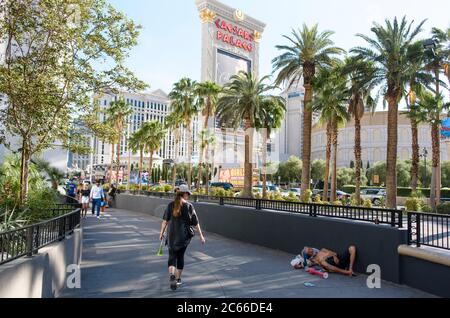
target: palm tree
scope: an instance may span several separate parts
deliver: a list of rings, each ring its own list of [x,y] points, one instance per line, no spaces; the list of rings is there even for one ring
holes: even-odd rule
[[[118,100],[110,103],[110,106],[107,110],[108,120],[112,125],[117,133],[115,143],[113,141],[112,148],[114,149],[114,144],[117,144],[117,156],[116,177],[118,181],[120,166],[121,144],[126,118],[130,116],[133,112],[129,103],[128,104],[122,96]],[[112,169],[114,153],[113,149],[112,156],[110,173],[111,179],[111,183],[113,182],[112,173]]]
[[[149,179],[152,174],[153,168],[153,157],[154,153],[158,151],[161,147],[162,142],[166,136],[167,132],[163,124],[159,121],[151,121],[144,124],[142,128],[145,140],[145,147],[149,155]]]
[[[415,38],[420,32],[425,21],[422,21],[416,28],[412,29],[413,22],[408,23],[405,17],[399,22],[396,17],[393,22],[386,20],[386,26],[375,23],[371,30],[374,34],[375,38],[360,34],[357,34],[369,44],[369,48],[357,47],[351,50],[357,54],[359,58],[374,62],[377,69],[375,80],[383,84],[381,91],[384,96],[384,101],[388,103],[387,159],[387,175],[386,179],[387,195],[387,208],[397,208],[397,186],[396,173],[398,134],[398,105],[404,93],[410,71],[411,65],[408,56],[411,46]]]
[[[310,28],[303,24],[303,29],[296,31],[292,30],[292,37],[284,36],[291,44],[291,46],[283,45],[275,46],[284,53],[272,60],[274,71],[279,71],[275,84],[279,85],[286,81],[289,81],[289,86],[299,81],[303,76],[303,83],[305,91],[303,117],[303,139],[302,160],[303,164],[301,186],[302,194],[310,187],[311,161],[311,141],[312,119],[312,105],[311,105],[314,87],[313,82],[317,71],[335,65],[336,59],[332,56],[342,53],[342,49],[335,47],[333,42],[330,38],[333,33],[332,31],[319,32],[317,24]]]
[[[331,145],[333,146],[333,169],[331,187],[331,201],[336,201],[337,185],[337,157],[338,135],[338,128],[347,122],[349,116],[347,111],[348,97],[349,94],[345,77],[343,77],[341,68],[338,66],[331,69],[323,69],[313,83],[317,89],[314,98],[312,110],[321,113],[321,117],[320,121],[327,124],[327,146],[325,179],[324,196],[325,200],[328,195],[328,185]]]
[[[209,168],[210,164],[209,159],[210,161],[209,149],[210,145],[214,144],[215,142],[215,136],[214,131],[212,131],[208,129],[205,129],[200,132],[199,138],[200,142],[199,147],[207,152],[203,153],[205,156],[205,170],[206,178],[205,189],[205,193],[208,194],[209,192]],[[198,166],[198,187],[196,188],[200,189],[200,180],[202,180],[202,178],[201,161]]]
[[[267,76],[259,80],[254,77],[252,73],[241,72],[237,75],[232,76],[229,83],[224,86],[223,92],[219,99],[217,106],[217,115],[219,122],[222,126],[233,127],[235,130],[244,123],[245,135],[244,190],[243,197],[253,197],[252,186],[253,166],[251,160],[252,149],[250,149],[250,144],[253,144],[253,130],[257,123],[264,122],[264,117],[265,107],[270,103],[281,102],[282,98],[266,94],[276,87],[268,85],[264,83],[268,77]]]
[[[172,131],[174,136],[173,159],[172,176],[173,186],[175,187],[176,180],[177,176],[177,167],[179,151],[179,144],[181,140],[181,134],[182,120],[183,120],[179,114],[172,111],[166,118],[165,123],[165,128]]]
[[[193,118],[198,114],[198,103],[196,103],[196,95],[195,90],[197,83],[188,78],[182,78],[179,82],[175,83],[173,89],[169,95],[171,102],[173,112],[178,113],[183,119],[183,123],[187,130],[187,139],[188,145],[187,149],[188,167],[189,165],[187,179],[188,186],[190,189],[192,182],[192,159],[193,145],[192,126]]]
[[[443,112],[450,109],[450,103],[445,103],[442,94],[434,95],[428,91],[423,91],[420,96],[419,107],[423,108],[427,115],[427,120],[431,127],[432,149],[432,162],[433,174],[437,170],[439,170],[440,164],[440,140],[441,116]],[[432,184],[432,189],[430,199],[433,210],[436,208],[436,202],[432,199],[439,199],[439,197],[433,197],[433,183]],[[431,181],[433,182],[433,176]],[[436,190],[436,183],[435,185],[434,185]]]
[[[37,160],[32,160],[32,162],[36,165],[38,169],[46,173],[48,176],[50,180],[52,185],[52,189],[57,190],[59,185],[63,180],[64,176],[64,172],[55,167],[51,166],[50,163],[44,160],[39,159]]]
[[[139,186],[139,190],[141,190],[142,186],[142,181],[143,163],[144,151],[146,144],[146,139],[145,132],[142,128],[133,133],[129,139],[128,144],[129,151],[133,152],[131,153],[139,152],[140,159],[139,160],[139,180],[138,182]],[[131,179],[131,171],[130,173],[130,181]]]
[[[446,45],[449,39],[449,34],[437,28],[433,28],[432,32],[433,36],[432,38],[434,46],[433,50],[427,49],[426,52],[426,64],[425,68],[433,74],[435,85],[435,98],[436,102],[440,100],[440,87],[445,84],[440,81],[440,76],[443,71],[449,78],[449,68],[450,48]],[[432,176],[430,198],[432,207],[434,210],[436,206],[440,201],[441,180],[440,161],[440,153],[433,153],[433,158]],[[432,141],[439,142],[440,131],[438,130],[439,125],[432,125]],[[432,121],[436,123],[440,120],[440,114],[434,112],[435,117]],[[439,152],[439,147],[434,150]]]
[[[203,129],[208,129],[208,125],[209,119],[215,117],[216,107],[217,102],[219,94],[221,91],[221,87],[213,82],[206,81],[202,83],[197,84],[196,93],[199,98],[198,100],[199,104],[199,109],[202,110],[202,114],[204,118]],[[197,188],[200,189],[200,183],[202,172],[201,168],[204,155],[205,151],[208,152],[209,142],[204,142],[203,137],[206,137],[206,133],[202,131],[200,135],[201,139],[200,142],[199,153],[198,176],[198,184]],[[206,165],[209,165],[209,162],[206,162]]]
[[[405,99],[408,109],[407,116],[410,120],[411,124],[412,142],[411,187],[414,193],[417,189],[418,183],[419,163],[420,157],[419,152],[418,129],[418,124],[423,121],[425,121],[426,115],[416,102],[417,96],[421,94],[425,89],[429,87],[432,81],[432,77],[424,68],[424,61],[425,55],[422,41],[419,41],[411,45],[409,56],[411,65],[408,83],[409,91],[405,93]]]
[[[349,96],[350,94],[348,111],[349,115],[354,118],[355,124],[355,144],[354,148],[355,160],[355,199],[358,205],[361,201],[360,195],[361,189],[362,151],[361,146],[361,120],[367,110],[374,112],[376,108],[377,104],[376,100],[371,96],[371,92],[376,85],[376,74],[377,69],[374,66],[373,62],[362,60],[355,57],[350,57],[345,60],[345,64],[343,68],[343,76],[348,77]]]
[[[267,142],[271,135],[273,130],[278,129],[281,127],[285,114],[286,107],[285,109],[284,99],[280,98],[268,98],[263,100],[262,104],[261,109],[262,116],[258,118],[258,120],[256,123],[256,128],[260,130],[262,129],[263,140],[262,145],[263,169],[262,173],[263,177],[263,198],[267,199],[267,191],[266,187],[267,183]]]

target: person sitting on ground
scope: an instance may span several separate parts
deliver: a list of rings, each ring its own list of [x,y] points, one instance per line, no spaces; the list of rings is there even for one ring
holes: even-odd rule
[[[319,265],[329,272],[334,273],[338,273],[352,277],[352,276],[356,276],[353,271],[354,266],[356,258],[356,248],[353,244],[350,247],[341,253],[338,253],[325,249],[320,250],[315,256],[310,259],[313,264]]]

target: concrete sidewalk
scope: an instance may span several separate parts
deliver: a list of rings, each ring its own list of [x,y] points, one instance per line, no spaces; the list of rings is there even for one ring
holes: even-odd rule
[[[406,287],[383,281],[380,289],[370,289],[366,287],[367,276],[363,275],[353,278],[332,274],[329,279],[325,280],[298,270],[291,270],[290,262],[294,255],[236,241],[205,232],[207,243],[203,247],[196,236],[188,249],[185,261],[186,265],[183,277],[183,286],[174,292],[169,289],[167,269],[167,249],[163,257],[156,256],[159,245],[159,233],[161,220],[144,214],[120,210],[108,210],[107,215],[100,220],[90,216],[83,221],[84,233],[84,242],[81,281],[81,289],[64,291],[63,297],[91,298],[114,297],[133,297],[140,298],[147,297],[216,298],[222,297],[239,298],[313,298],[334,297],[356,298],[397,297],[401,298],[420,297],[433,297],[432,295]],[[304,282],[314,283],[316,287],[305,287]]]

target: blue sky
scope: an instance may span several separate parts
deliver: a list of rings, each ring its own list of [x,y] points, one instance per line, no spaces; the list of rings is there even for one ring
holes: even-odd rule
[[[267,24],[261,43],[260,75],[271,74],[271,59],[277,55],[275,45],[286,43],[281,35],[290,33],[293,28],[298,28],[304,23],[311,25],[318,22],[320,30],[332,30],[336,32],[332,38],[337,45],[347,50],[354,46],[364,43],[354,35],[358,33],[369,34],[373,21],[382,22],[386,18],[406,15],[409,20],[413,19],[418,22],[428,18],[422,38],[428,37],[431,27],[448,28],[450,25],[448,1],[442,0],[342,0],[338,1],[330,0],[222,0],[226,5],[241,9],[245,13]],[[169,92],[173,83],[185,76],[200,80],[201,25],[194,0],[109,0],[115,7],[142,25],[143,29],[139,38],[139,44],[133,50],[127,64],[139,78],[145,81],[151,86],[151,90],[160,89]]]

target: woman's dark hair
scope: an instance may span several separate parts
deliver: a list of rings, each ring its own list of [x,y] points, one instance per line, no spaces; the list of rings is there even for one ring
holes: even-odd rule
[[[179,218],[181,215],[182,202],[182,198],[184,194],[183,192],[177,192],[174,204],[173,212],[173,216],[176,218]]]

